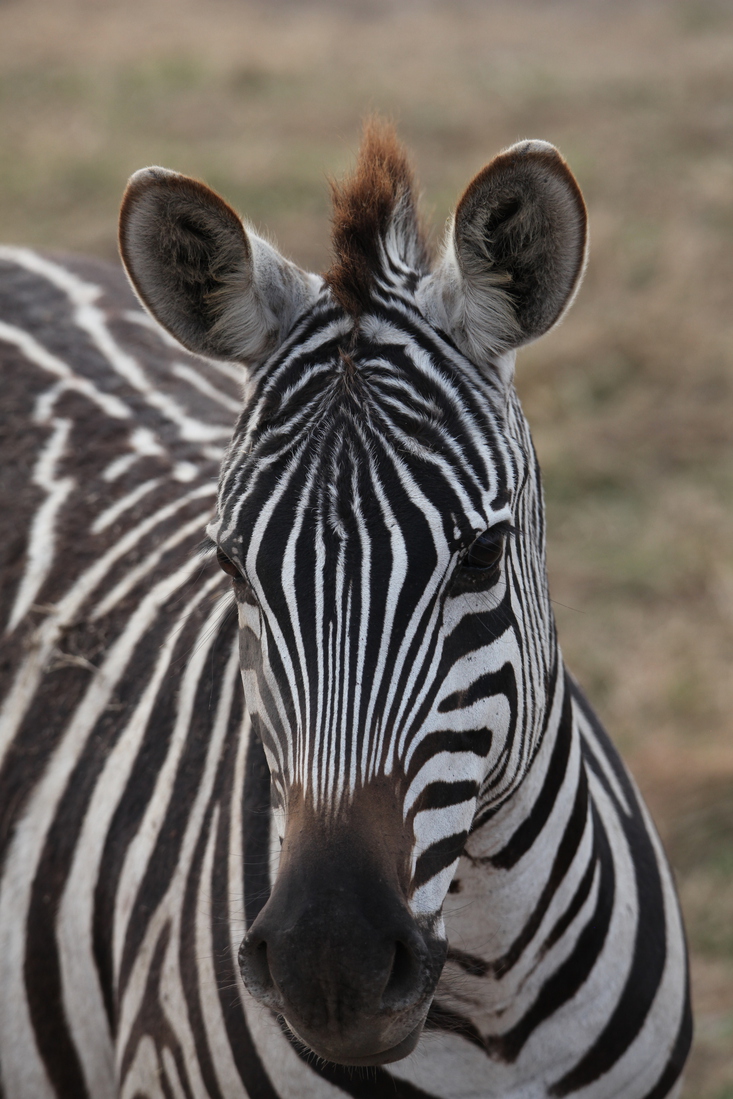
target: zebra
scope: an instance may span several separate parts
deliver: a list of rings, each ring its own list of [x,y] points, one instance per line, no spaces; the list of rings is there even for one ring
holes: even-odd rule
[[[525,140],[497,155],[467,186],[434,259],[420,220],[410,163],[390,126],[368,123],[354,175],[333,187],[333,264],[323,277],[300,271],[202,183],[158,167],[136,173],[123,197],[120,252],[144,313],[118,271],[103,262],[0,249],[0,343],[3,366],[3,703],[0,715],[0,1093],[7,1099],[382,1099],[612,1099],[676,1097],[692,1034],[685,938],[671,873],[647,810],[610,741],[560,655],[546,577],[544,508],[538,463],[513,384],[516,350],[556,324],[577,292],[587,255],[586,210],[577,183],[555,147]]]

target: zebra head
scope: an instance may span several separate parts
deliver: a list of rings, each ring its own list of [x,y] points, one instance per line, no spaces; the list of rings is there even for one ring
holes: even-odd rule
[[[542,496],[532,443],[512,385],[515,349],[551,328],[570,303],[582,275],[586,242],[585,206],[574,178],[553,146],[526,140],[498,155],[468,186],[450,223],[441,256],[432,263],[418,220],[408,164],[392,133],[374,124],[367,131],[355,176],[334,189],[334,264],[323,278],[303,272],[283,258],[203,184],[156,167],[135,174],[127,190],[121,215],[121,250],[135,289],[155,317],[189,350],[244,364],[245,403],[221,472],[217,513],[208,531],[238,602],[244,688],[248,710],[267,757],[282,854],[273,890],[242,944],[239,963],[249,992],[282,1015],[301,1040],[323,1057],[344,1064],[381,1064],[404,1057],[417,1044],[447,951],[441,910],[468,834],[517,790],[540,739],[558,656],[545,575]]]

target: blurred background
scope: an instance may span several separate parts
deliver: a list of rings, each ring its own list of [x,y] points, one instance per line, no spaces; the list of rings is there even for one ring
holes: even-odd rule
[[[319,271],[328,266],[328,174],[340,174],[353,160],[363,115],[373,108],[392,116],[412,153],[437,233],[469,178],[500,148],[522,137],[542,137],[560,146],[576,174],[589,206],[592,248],[585,284],[566,323],[518,358],[518,384],[543,466],[549,516],[551,584],[564,652],[635,773],[657,820],[678,877],[692,950],[696,1038],[684,1093],[685,1099],[733,1099],[733,268],[733,0],[484,0],[335,0],[331,3],[236,0],[0,0],[0,240],[115,258],[117,207],[127,176],[138,167],[156,162],[205,179],[300,264]]]

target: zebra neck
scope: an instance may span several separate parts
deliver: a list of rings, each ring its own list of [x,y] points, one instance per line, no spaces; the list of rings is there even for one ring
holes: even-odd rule
[[[535,757],[521,786],[505,804],[484,818],[470,836],[443,910],[451,949],[441,989],[449,994],[456,981],[465,989],[466,975],[480,978],[481,1009],[501,1014],[508,1003],[517,1003],[539,968],[543,971],[590,897],[592,882],[583,881],[593,845],[587,783],[567,675],[560,659],[546,728]]]

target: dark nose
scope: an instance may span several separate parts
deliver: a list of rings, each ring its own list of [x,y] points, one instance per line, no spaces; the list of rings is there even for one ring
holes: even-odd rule
[[[241,945],[239,961],[246,987],[257,999],[279,1011],[285,1011],[287,1007],[310,1026],[326,1023],[331,1012],[342,1018],[358,1009],[373,1014],[409,1007],[420,1000],[425,990],[427,950],[420,934],[405,921],[401,927],[377,929],[342,896],[323,897],[305,911],[294,926],[279,930],[266,918],[257,920]]]
[[[445,947],[442,942],[428,942],[397,893],[377,880],[355,882],[348,873],[333,874],[333,866],[325,881],[322,875],[287,874],[279,878],[272,896],[241,944],[239,961],[245,985],[253,996],[282,1015],[297,1035],[321,1056],[345,1064],[383,1063],[405,1055],[415,1046],[444,959]]]

